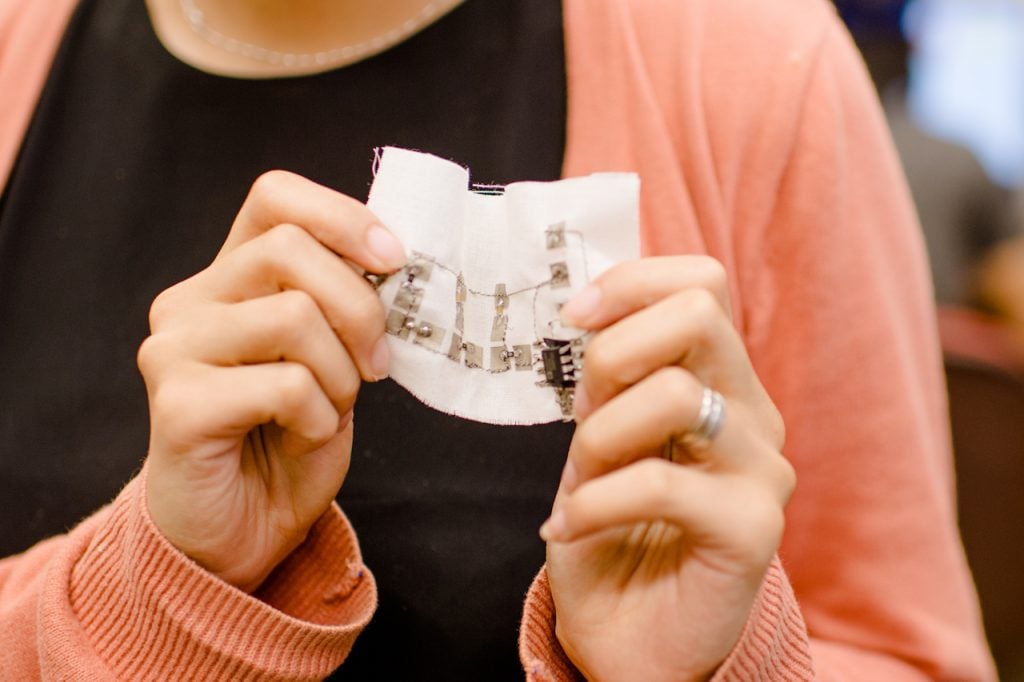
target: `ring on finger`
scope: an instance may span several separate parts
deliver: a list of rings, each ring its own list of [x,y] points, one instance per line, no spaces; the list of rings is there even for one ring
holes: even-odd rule
[[[703,388],[700,410],[692,425],[680,435],[671,437],[666,445],[665,452],[666,459],[672,460],[675,445],[680,445],[693,454],[707,449],[724,425],[726,418],[725,399],[720,393],[709,387]]]

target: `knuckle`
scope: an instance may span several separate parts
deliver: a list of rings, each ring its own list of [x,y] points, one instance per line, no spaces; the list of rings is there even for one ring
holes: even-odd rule
[[[150,329],[155,332],[164,325],[174,312],[179,306],[180,292],[180,285],[176,285],[163,291],[156,296],[150,306],[148,318]]]
[[[619,457],[617,453],[604,449],[592,451],[592,455],[588,461],[588,466],[584,468],[584,471],[590,471],[594,475],[601,475],[615,470],[623,464],[623,460]]]
[[[580,472],[586,478],[592,478],[616,470],[624,463],[621,453],[608,447],[608,439],[599,429],[595,428],[584,422],[574,438],[574,449],[573,458]]]
[[[151,403],[150,407],[155,429],[157,425],[162,425],[166,428],[176,424],[182,426],[189,424],[196,404],[196,393],[192,388],[191,383],[178,377],[170,377],[151,392]]]
[[[250,197],[259,202],[272,202],[293,183],[294,174],[281,170],[271,170],[265,172],[258,176],[251,186]]]
[[[795,491],[797,483],[797,476],[796,471],[792,464],[783,455],[779,454],[774,457],[774,478],[779,498],[783,505],[787,504]]]
[[[734,552],[746,564],[752,566],[762,566],[770,560],[781,542],[785,526],[785,516],[782,508],[772,496],[765,493],[764,488],[746,489],[742,491],[743,504],[729,520],[729,535]]]
[[[346,366],[325,376],[322,386],[322,391],[328,400],[333,404],[339,415],[343,415],[353,408],[357,396],[362,386],[362,380],[358,368],[352,363],[346,363]]]
[[[723,310],[718,300],[712,292],[705,288],[694,288],[685,292],[683,302],[687,309],[687,315],[696,319],[701,329],[705,329],[722,314]]]
[[[585,355],[585,372],[590,376],[594,386],[608,385],[615,389],[630,385],[635,379],[632,374],[633,370],[629,362],[624,362],[615,342],[607,335],[598,334],[588,343]]]
[[[340,421],[340,417],[335,410],[329,410],[322,416],[318,418],[311,424],[309,433],[306,435],[309,439],[317,443],[325,443],[337,434]]]
[[[587,345],[585,355],[586,370],[591,373],[604,375],[614,363],[613,350],[608,343],[606,335],[600,334],[596,334]]]
[[[704,279],[706,288],[721,301],[727,300],[729,285],[728,274],[723,264],[719,261],[707,256],[704,260]]]
[[[604,440],[590,422],[585,421],[578,427],[574,437],[575,450],[577,451],[577,459],[585,465],[589,465],[604,458],[602,445]]]
[[[287,223],[277,225],[251,242],[259,268],[285,282],[292,280],[298,263],[303,261],[303,256],[308,250],[313,237],[300,227]]]
[[[310,370],[303,365],[292,363],[282,365],[277,389],[282,402],[286,408],[299,409],[308,403],[315,388],[316,383]]]
[[[165,343],[162,337],[156,335],[152,335],[144,339],[140,345],[136,358],[138,367],[147,383],[151,381],[159,368],[163,363],[166,353]]]
[[[695,396],[700,389],[699,383],[688,371],[678,366],[670,366],[659,369],[653,377],[658,384],[658,393],[671,408],[677,413],[683,413],[692,406]]]
[[[283,223],[276,226],[269,230],[262,239],[266,254],[274,263],[283,256],[294,253],[308,246],[312,238],[304,229],[293,224]]]
[[[275,313],[276,323],[287,331],[301,335],[322,316],[318,306],[309,294],[300,290],[289,290],[279,295],[275,305]]]
[[[664,461],[653,459],[646,459],[637,464],[644,497],[655,509],[663,512],[671,507],[675,493],[670,467]]]
[[[345,372],[341,382],[340,390],[342,391],[341,399],[347,408],[351,408],[351,404],[355,399],[362,384],[360,376],[357,372]]]

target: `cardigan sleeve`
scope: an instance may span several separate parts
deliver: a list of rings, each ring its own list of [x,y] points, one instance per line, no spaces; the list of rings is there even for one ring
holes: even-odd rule
[[[277,568],[255,595],[248,595],[210,575],[169,544],[154,526],[145,509],[142,478],[132,481],[113,503],[79,525],[67,535],[46,540],[25,553],[0,562],[0,668],[14,680],[191,679],[226,680],[243,679],[292,680],[322,679],[341,663],[376,607],[376,586],[372,576],[363,564],[352,528],[335,505],[312,528],[305,542]]]
[[[802,616],[780,561],[776,557],[769,566],[741,638],[733,650],[712,677],[711,682],[747,682],[751,680],[780,681],[801,681],[815,679],[809,648],[809,640]],[[556,615],[546,571],[542,570],[534,581],[527,595],[519,641],[520,657],[526,673],[526,682],[573,682],[583,679],[562,648],[555,634]]]

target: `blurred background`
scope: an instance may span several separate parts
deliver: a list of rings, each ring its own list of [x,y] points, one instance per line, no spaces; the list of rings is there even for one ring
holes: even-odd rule
[[[983,608],[987,634],[1004,682],[1024,682],[1024,0],[833,0],[858,45],[874,80],[919,213],[932,268],[945,361],[956,462],[960,526]]]

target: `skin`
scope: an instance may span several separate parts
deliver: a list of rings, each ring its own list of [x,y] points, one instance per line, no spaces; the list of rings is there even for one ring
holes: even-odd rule
[[[463,0],[388,0],[384,2],[340,2],[333,0],[194,0],[208,26],[229,37],[281,53],[309,54],[373,41],[413,20],[417,22],[415,29],[406,38],[427,27],[460,4]],[[192,30],[183,12],[180,0],[145,0],[157,36],[168,51],[187,64],[212,74],[242,78],[268,78],[307,75],[341,67],[373,55],[391,47],[394,41],[383,43],[368,52],[320,65],[276,65],[251,59],[210,44]],[[423,10],[431,4],[435,12],[427,22],[420,24],[418,18]]]

